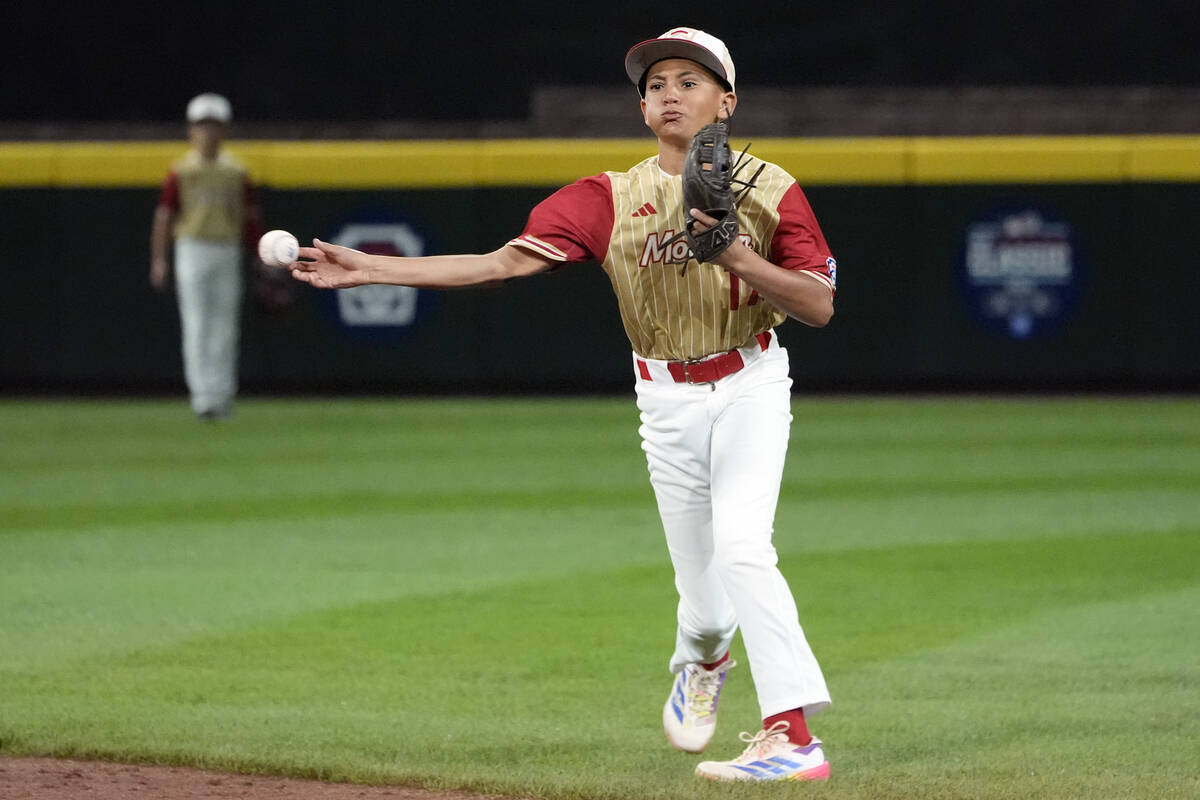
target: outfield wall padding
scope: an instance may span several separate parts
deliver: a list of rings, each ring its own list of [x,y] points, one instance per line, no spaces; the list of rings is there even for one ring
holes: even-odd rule
[[[827,329],[815,331],[790,321],[779,332],[792,354],[797,390],[1030,389],[1195,390],[1200,381],[1200,137],[1041,137],[1028,140],[961,140],[767,141],[760,152],[790,168],[801,180],[838,261],[837,314]],[[6,392],[160,392],[183,387],[177,312],[172,296],[155,294],[147,284],[149,228],[160,174],[180,148],[177,143],[0,145],[0,218],[5,291],[0,302],[0,384]],[[579,264],[497,289],[420,293],[415,320],[407,326],[347,326],[333,294],[298,286],[292,307],[269,316],[246,303],[240,376],[245,391],[625,391],[631,384],[630,356],[607,280],[596,264]],[[268,226],[329,239],[353,224],[399,224],[418,238],[424,253],[488,251],[521,231],[528,210],[566,178],[645,156],[647,142],[592,142],[390,143],[234,143],[260,180]],[[962,266],[967,233],[1009,212],[1044,211],[1071,236],[1072,272],[1058,320],[1022,338],[981,319]]]

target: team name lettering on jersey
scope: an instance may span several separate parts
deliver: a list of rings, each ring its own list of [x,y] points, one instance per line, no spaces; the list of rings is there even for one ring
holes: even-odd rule
[[[676,232],[670,229],[662,233],[652,232],[647,235],[639,261],[639,266],[644,268],[657,264],[675,264],[682,263],[688,258],[689,250],[686,240],[681,239],[668,245],[666,243]],[[756,251],[751,235],[744,233],[739,233],[739,239],[745,247]]]

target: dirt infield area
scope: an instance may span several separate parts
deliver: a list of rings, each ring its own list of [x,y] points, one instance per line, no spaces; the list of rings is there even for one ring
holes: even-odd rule
[[[351,800],[382,798],[394,800],[500,800],[491,796],[454,792],[443,792],[394,786],[372,786],[244,775],[176,767],[131,765],[64,759],[0,757],[0,798],[7,800],[114,800],[128,798],[143,800],[225,800],[233,797],[251,800]]]

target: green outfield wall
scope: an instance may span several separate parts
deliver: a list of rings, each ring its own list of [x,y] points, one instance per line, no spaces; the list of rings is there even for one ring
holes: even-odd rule
[[[793,321],[780,329],[800,391],[918,389],[1195,390],[1200,378],[1200,136],[755,140],[752,151],[787,168],[804,186],[838,260],[837,314],[828,328],[815,332]],[[159,392],[182,388],[178,317],[174,300],[148,288],[148,238],[159,182],[183,146],[176,142],[0,143],[0,210],[4,288],[0,309],[0,384],[6,392]],[[630,357],[607,280],[596,264],[581,264],[499,289],[435,293],[388,289],[352,295],[298,287],[292,307],[267,315],[246,304],[241,379],[248,391],[621,391],[630,386]],[[559,186],[580,176],[631,165],[653,152],[651,139],[380,142],[234,142],[231,147],[261,184],[268,225],[382,252],[426,254],[493,250],[521,230],[529,208]]]

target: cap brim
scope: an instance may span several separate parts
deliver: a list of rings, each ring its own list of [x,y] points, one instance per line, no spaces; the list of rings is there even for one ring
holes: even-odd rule
[[[645,73],[656,62],[671,58],[682,58],[696,62],[706,67],[728,85],[729,80],[724,67],[716,56],[710,51],[702,46],[690,41],[681,39],[651,39],[633,46],[626,55],[625,64],[627,75],[634,84],[638,84]]]

